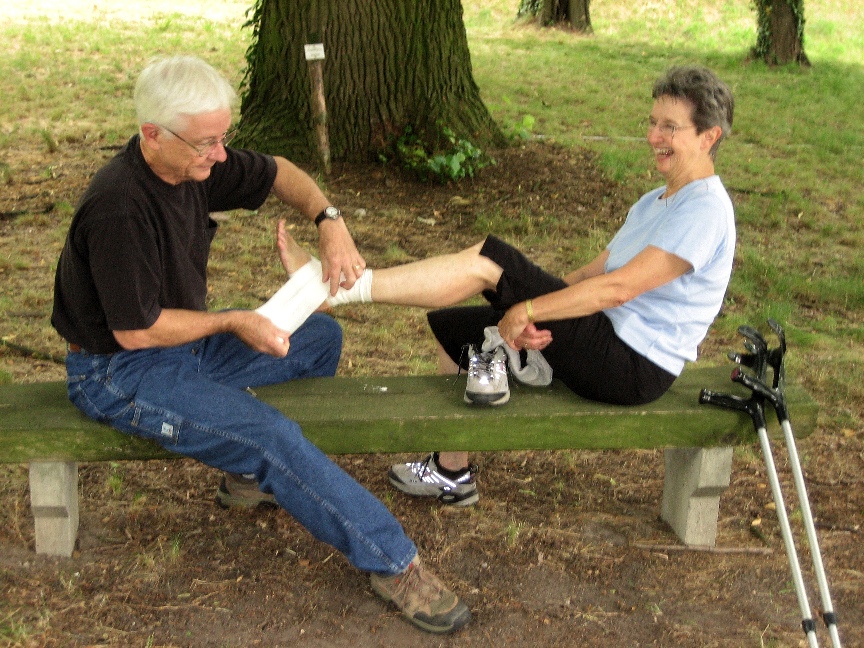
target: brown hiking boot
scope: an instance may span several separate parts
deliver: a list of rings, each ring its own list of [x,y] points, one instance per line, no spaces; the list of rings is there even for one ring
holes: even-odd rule
[[[225,509],[234,507],[241,508],[276,508],[278,505],[273,494],[261,493],[257,481],[253,478],[228,473],[224,473],[223,477],[216,495],[216,504]]]
[[[425,631],[438,634],[448,633],[459,629],[471,620],[471,613],[465,604],[461,602],[453,592],[449,591],[439,579],[421,565],[419,558],[415,557],[405,572],[389,577],[371,574],[370,578],[372,587],[379,596],[397,606],[410,621]]]

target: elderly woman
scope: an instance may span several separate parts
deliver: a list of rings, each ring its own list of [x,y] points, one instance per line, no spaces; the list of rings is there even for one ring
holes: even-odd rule
[[[732,202],[713,167],[718,147],[732,127],[734,101],[729,88],[707,68],[690,66],[673,68],[655,82],[647,135],[656,168],[667,183],[641,197],[631,208],[623,226],[596,259],[560,278],[541,270],[508,244],[492,236],[466,250],[388,269],[366,270],[351,291],[342,290],[328,302],[365,301],[442,308],[482,293],[490,304],[431,311],[427,316],[438,343],[441,372],[455,372],[469,360],[463,350],[466,344],[481,347],[487,327],[495,327],[509,349],[539,351],[558,379],[579,396],[612,404],[635,405],[653,401],[667,391],[688,361],[696,360],[697,348],[720,309],[731,273],[736,235]],[[408,494],[435,497],[445,503],[466,506],[479,500],[472,467],[465,452],[434,454],[421,461],[392,466],[389,477],[394,486]],[[280,230],[282,261],[290,273],[308,260],[309,256]],[[498,359],[487,354],[479,369],[487,371],[485,384],[495,384]],[[487,392],[487,404],[505,403],[509,390]]]

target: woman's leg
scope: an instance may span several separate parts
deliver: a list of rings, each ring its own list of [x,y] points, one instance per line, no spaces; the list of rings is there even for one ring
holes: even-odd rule
[[[371,273],[371,300],[378,303],[435,308],[453,305],[487,290],[493,290],[501,277],[502,269],[495,262],[480,254],[482,242],[459,252],[436,256],[410,263],[385,269],[367,270],[364,276]],[[280,257],[289,277],[312,260],[312,256],[282,229],[279,234]],[[335,298],[327,300],[330,305],[360,301],[361,301],[363,276],[352,289],[339,291]]]
[[[443,452],[438,454],[438,465],[447,470],[454,472],[461,472],[468,468],[469,464],[467,452]],[[438,364],[438,371],[439,375],[453,375],[459,373],[459,366],[450,357],[439,342],[436,346]]]

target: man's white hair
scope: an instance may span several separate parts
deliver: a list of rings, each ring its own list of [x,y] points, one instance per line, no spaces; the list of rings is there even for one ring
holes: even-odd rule
[[[134,102],[139,125],[146,123],[158,124],[170,129],[182,129],[186,117],[233,108],[237,100],[237,93],[224,77],[209,64],[194,56],[178,55],[170,57],[152,59],[140,74],[135,87]]]

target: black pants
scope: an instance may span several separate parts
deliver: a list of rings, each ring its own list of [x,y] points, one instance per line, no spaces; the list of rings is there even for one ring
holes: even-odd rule
[[[538,328],[551,330],[553,342],[541,352],[553,370],[553,375],[575,393],[583,397],[612,404],[636,405],[654,401],[669,389],[676,377],[638,353],[618,338],[608,317],[603,312],[584,317],[537,323]],[[546,272],[527,259],[521,252],[493,236],[488,236],[480,253],[502,267],[503,272],[495,291],[485,291],[484,296],[489,302],[488,306],[455,307],[428,312],[428,320],[434,335],[452,360],[467,369],[467,355],[462,348],[468,343],[479,348],[484,339],[484,327],[497,325],[507,309],[520,302],[562,289],[567,286],[563,280]]]

